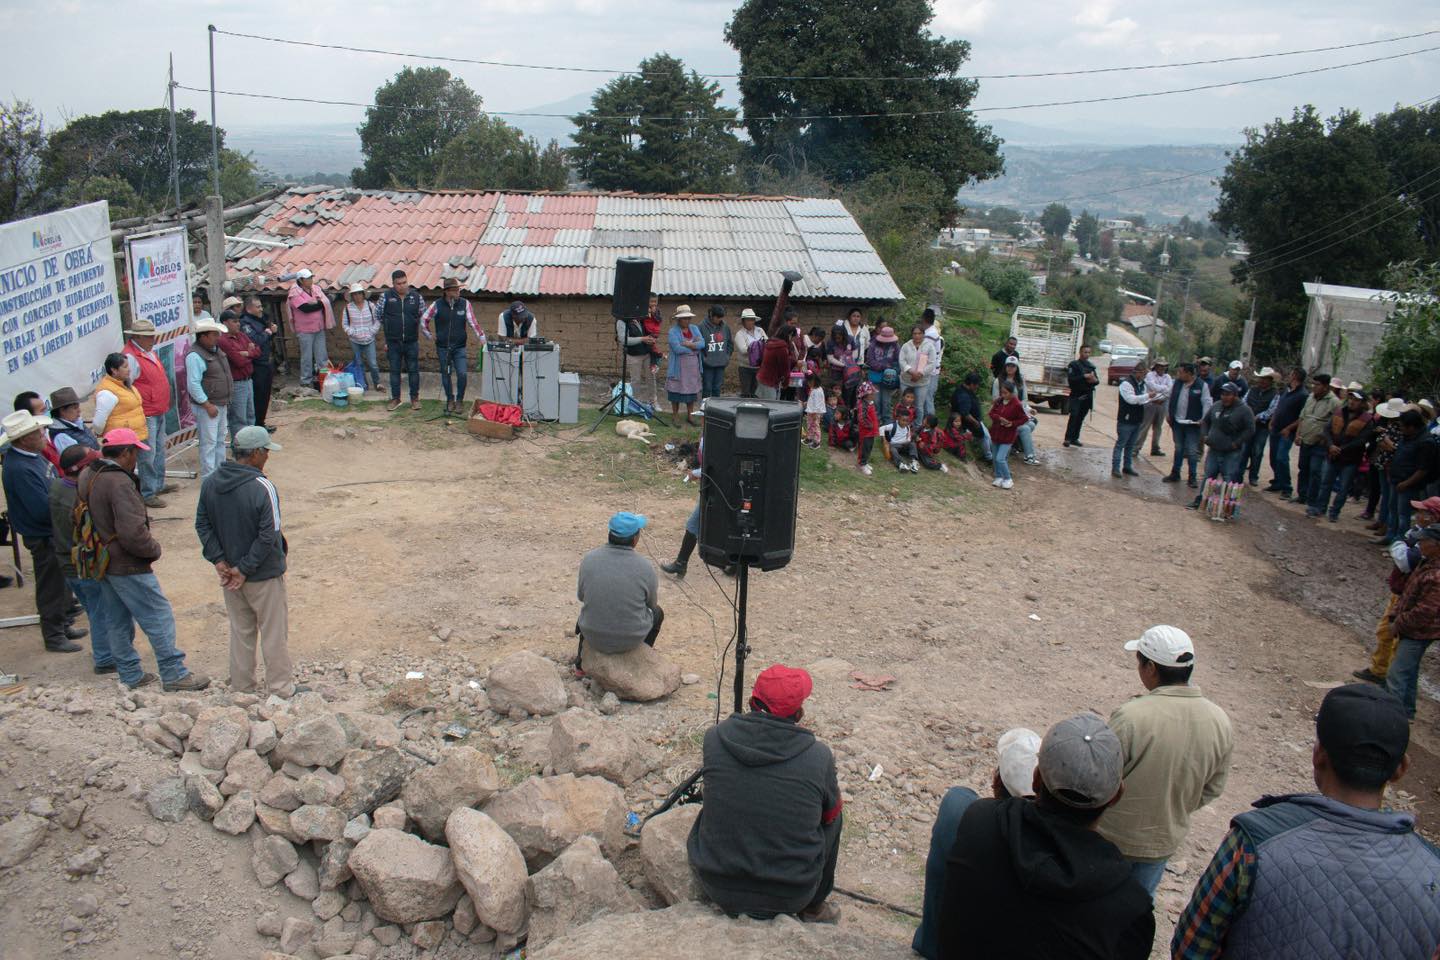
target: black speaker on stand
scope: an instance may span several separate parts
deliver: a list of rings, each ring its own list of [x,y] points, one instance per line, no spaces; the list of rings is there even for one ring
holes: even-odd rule
[[[742,711],[744,700],[744,666],[749,650],[746,637],[746,613],[748,597],[748,569],[753,565],[764,571],[780,569],[790,562],[794,549],[803,412],[798,404],[786,401],[714,397],[706,402],[704,422],[704,452],[700,493],[701,527],[698,549],[704,563],[737,566],[737,614],[734,711]]]
[[[616,260],[614,284],[612,290],[612,316],[624,322],[636,321],[648,315],[650,291],[654,265],[652,259],[641,257],[621,257]],[[585,431],[586,435],[594,432],[609,414],[623,418],[628,389],[628,366],[624,338],[617,335],[620,371],[618,393],[601,406],[597,419]]]

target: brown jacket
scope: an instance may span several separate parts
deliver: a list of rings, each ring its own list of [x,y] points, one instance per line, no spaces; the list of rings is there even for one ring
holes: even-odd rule
[[[77,484],[77,497],[88,501],[96,532],[107,542],[110,560],[106,576],[126,576],[152,573],[152,563],[161,556],[161,547],[151,534],[147,512],[139,491],[138,479],[112,461],[101,459],[82,471]]]
[[[1440,561],[1430,559],[1422,562],[1409,576],[1396,607],[1393,628],[1393,632],[1400,637],[1419,640],[1429,640],[1440,639]]]

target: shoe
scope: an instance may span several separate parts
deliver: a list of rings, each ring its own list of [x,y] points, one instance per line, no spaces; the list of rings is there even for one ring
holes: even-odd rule
[[[1003,480],[1001,484],[1001,488],[1007,490],[1013,489],[1014,485],[1013,479],[1006,478],[1008,479]]]
[[[114,663],[106,665],[93,667],[93,673],[97,675],[117,674],[117,667]]]
[[[1035,457],[1029,457],[1031,458],[1026,458],[1022,461],[1028,465],[1040,465],[1039,459]]]
[[[940,466],[940,472],[948,474],[949,470],[946,464],[942,463]]]
[[[997,476],[992,481],[992,486],[999,487],[1003,484],[1003,479]]]
[[[206,689],[210,684],[211,680],[208,676],[191,672],[177,681],[164,683],[163,688],[166,692],[181,691],[198,691]]]
[[[65,633],[68,640],[77,640],[83,638],[89,634],[87,629],[71,625],[67,627]]]
[[[1272,483],[1263,488],[1262,487],[1262,492],[1280,492],[1281,488]]]
[[[1152,449],[1149,454],[1153,457],[1161,457],[1165,456],[1165,451],[1157,449]]]
[[[1387,525],[1385,521],[1382,520],[1376,521],[1366,524],[1366,528],[1374,531],[1383,531]]]
[[[1372,544],[1387,547],[1395,541],[1387,535],[1382,535],[1374,538],[1370,541]]]
[[[1125,476],[1139,476],[1138,472],[1130,468],[1126,468],[1122,471]]]
[[[859,467],[861,474],[868,476],[872,475],[873,470],[870,464],[864,464]]]
[[[1112,478],[1122,478],[1122,472],[1118,469],[1112,467],[1111,474]]]
[[[1167,483],[1176,483],[1180,482],[1181,477],[1177,474],[1169,474],[1162,478],[1162,482]]]
[[[1197,497],[1185,508],[1192,510],[1198,510],[1201,503],[1201,497]]]
[[[144,500],[145,507],[146,506],[153,509],[157,509],[166,507],[167,503],[156,495]]]
[[[1287,491],[1282,491],[1278,499],[1284,502],[1291,502],[1294,498],[1291,492]]]
[[[421,402],[418,398],[416,399],[412,399],[410,403],[410,409],[417,412],[421,410]]]
[[[1386,681],[1386,676],[1374,674],[1369,668],[1353,671],[1352,676],[1363,681],[1383,685]]]
[[[158,491],[157,495],[162,495],[172,493],[178,491],[178,485],[174,484],[166,484]]]
[[[677,561],[673,561],[660,564],[660,569],[664,572],[674,576],[678,579],[684,579],[688,568],[688,563],[684,563]]]
[[[268,433],[273,434],[280,428],[274,425],[264,425],[264,427]]]
[[[1332,515],[1327,518],[1330,523],[1338,523],[1339,518],[1338,515]]]
[[[386,403],[386,409],[388,412],[392,412],[398,409],[401,404],[400,400],[393,398]]]
[[[1358,519],[1367,521],[1371,521],[1375,518],[1373,512],[1369,511],[1365,511],[1358,515]]]
[[[68,640],[62,640],[54,642],[46,642],[44,646],[45,652],[60,653],[68,653],[81,651],[82,647]]]
[[[151,685],[159,681],[160,678],[154,673],[144,672],[138,681],[132,684],[126,683],[127,688],[132,690]]]
[[[1066,440],[1062,442],[1062,446],[1065,447],[1070,447],[1071,445],[1071,441],[1067,440]]]
[[[1083,447],[1084,445],[1081,441],[1075,440],[1070,442],[1070,445],[1077,447]]]
[[[910,460],[908,466],[909,469],[912,474],[918,474],[920,471],[920,467],[918,461],[914,460]]]
[[[801,922],[810,923],[839,924],[841,912],[838,906],[826,900],[817,907],[803,911],[798,915]]]
[[[1187,486],[1192,489],[1198,489],[1198,481],[1194,478],[1190,478],[1187,482]]]
[[[1305,517],[1312,519],[1317,517],[1321,515],[1321,511],[1315,510],[1311,508],[1307,508],[1305,512]]]

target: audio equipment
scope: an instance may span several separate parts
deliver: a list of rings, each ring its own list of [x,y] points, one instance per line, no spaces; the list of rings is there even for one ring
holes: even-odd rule
[[[641,257],[621,257],[616,260],[615,275],[612,297],[612,316],[621,319],[640,319],[649,314],[649,300],[654,264],[652,259]]]
[[[704,461],[702,470],[700,556],[710,565],[751,564],[767,572],[788,565],[794,549],[801,433],[803,414],[801,407],[793,402],[734,398],[709,398],[704,405]]]

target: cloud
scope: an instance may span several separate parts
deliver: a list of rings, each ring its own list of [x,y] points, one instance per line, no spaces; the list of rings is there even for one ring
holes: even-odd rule
[[[936,15],[935,24],[944,32],[981,32],[995,11],[994,0],[938,0],[934,5]]]
[[[1130,17],[1113,18],[1116,4],[1113,0],[1094,0],[1082,6],[1072,18],[1072,23],[1084,28],[1075,35],[1075,39],[1084,45],[1097,47],[1120,46],[1128,43],[1139,28],[1139,24]]]

